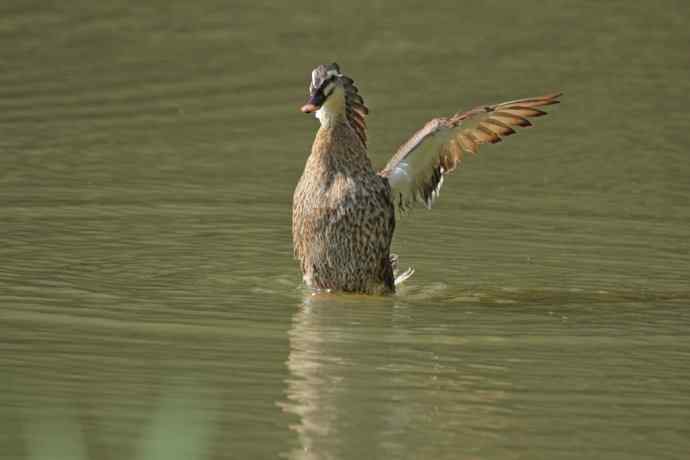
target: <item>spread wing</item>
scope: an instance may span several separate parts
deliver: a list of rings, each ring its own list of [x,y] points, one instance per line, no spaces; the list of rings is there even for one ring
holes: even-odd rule
[[[528,118],[546,115],[539,107],[557,104],[562,93],[511,101],[489,106],[483,106],[445,118],[435,118],[430,121],[401,146],[383,170],[378,173],[389,180],[393,193],[396,208],[405,213],[417,200],[430,209],[443,183],[444,176],[454,171],[461,162],[465,153],[476,155],[480,144],[500,142],[504,137],[514,134],[517,127],[528,127],[532,125]]]

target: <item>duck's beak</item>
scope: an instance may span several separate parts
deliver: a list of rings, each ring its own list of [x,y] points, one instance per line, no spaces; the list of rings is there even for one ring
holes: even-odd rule
[[[321,90],[319,90],[311,94],[306,104],[301,107],[301,111],[306,114],[312,113],[320,109],[325,102],[326,98]]]
[[[320,107],[312,103],[308,103],[304,105],[300,109],[303,113],[307,114],[312,113],[318,110],[319,110]]]

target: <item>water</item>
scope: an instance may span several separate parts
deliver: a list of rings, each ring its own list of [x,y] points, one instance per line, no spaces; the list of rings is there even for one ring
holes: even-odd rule
[[[202,1],[100,4],[74,1],[67,7],[36,2],[5,2],[0,8],[0,322],[0,456],[13,459],[226,458],[531,458],[685,459],[690,448],[690,182],[688,6],[667,1],[653,9],[622,2],[582,5],[533,2],[434,6],[326,2],[283,5]],[[434,211],[416,210],[399,224],[394,250],[418,272],[395,297],[311,296],[301,288],[290,242],[290,201],[317,126],[315,120],[299,113],[312,67],[333,59],[356,80],[372,112],[369,120],[372,158],[381,166],[406,137],[430,118],[479,104],[564,90],[564,102],[532,129],[483,151],[448,180]]]

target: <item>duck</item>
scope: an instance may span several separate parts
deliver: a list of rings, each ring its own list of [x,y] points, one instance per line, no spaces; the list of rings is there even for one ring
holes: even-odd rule
[[[543,107],[559,103],[562,92],[477,107],[446,117],[433,118],[401,145],[382,169],[375,169],[368,155],[366,118],[369,110],[352,78],[343,74],[337,63],[319,65],[312,71],[308,91],[308,100],[301,108],[302,113],[315,115],[320,123],[302,174],[295,188],[292,205],[292,233],[294,256],[298,263],[304,284],[314,292],[337,292],[382,295],[395,294],[396,287],[412,275],[413,269],[398,273],[398,257],[390,252],[397,220],[418,205],[430,209],[437,198],[445,177],[454,172],[462,162],[466,154],[476,155],[481,144],[494,144],[524,128],[533,126],[529,119],[546,115]]]

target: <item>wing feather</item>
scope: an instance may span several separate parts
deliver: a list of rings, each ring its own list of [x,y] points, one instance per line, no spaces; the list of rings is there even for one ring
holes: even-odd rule
[[[516,100],[488,106],[480,106],[471,110],[457,113],[450,117],[432,119],[401,146],[383,170],[379,174],[389,180],[398,210],[404,213],[418,201],[429,209],[438,195],[444,176],[452,172],[461,164],[465,153],[476,155],[481,144],[496,143],[515,133],[517,127],[529,127],[533,124],[527,119],[545,116],[546,112],[538,108],[559,103],[560,92],[543,96]]]
[[[501,110],[494,113],[490,118],[496,120],[501,121],[509,125],[517,126],[522,127],[531,127],[532,123],[525,118],[515,114],[505,111]]]
[[[499,113],[506,113],[520,117],[537,117],[541,116],[546,115],[546,112],[538,109],[524,106],[515,106],[513,107],[501,108]]]
[[[486,127],[496,133],[497,135],[506,137],[515,133],[516,131],[507,124],[495,119],[490,118],[479,124]]]
[[[472,154],[476,154],[477,150],[477,146],[475,142],[470,138],[468,134],[460,134],[457,138],[458,141],[463,150],[467,152]]]

